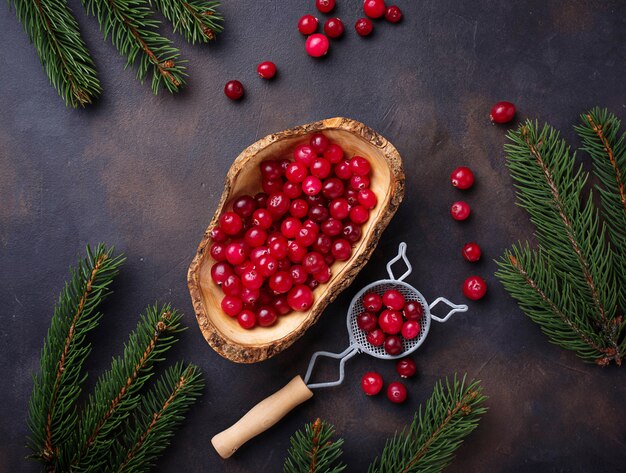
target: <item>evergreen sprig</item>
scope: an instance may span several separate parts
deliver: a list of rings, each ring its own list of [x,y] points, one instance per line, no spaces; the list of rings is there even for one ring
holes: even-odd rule
[[[497,276],[531,319],[538,323],[553,343],[576,352],[582,359],[605,366],[612,361],[619,365],[626,354],[626,329],[623,318],[620,314],[624,280],[624,258],[607,239],[607,227],[601,219],[590,192],[585,192],[588,176],[557,131],[547,125],[540,127],[536,122],[526,121],[516,130],[509,132],[510,143],[505,146],[508,167],[515,182],[520,205],[528,212],[536,230],[539,247],[536,251],[523,244],[516,245],[499,260]],[[613,130],[606,137],[608,145],[619,150],[623,142],[616,142],[617,132]],[[612,203],[615,198],[608,185],[603,191],[603,201]],[[599,152],[592,140],[585,144],[596,153],[595,161],[602,161]],[[605,163],[599,174],[602,183],[608,183]],[[609,231],[619,245],[619,222],[618,229]],[[601,116],[590,115],[594,124],[602,123]],[[617,169],[623,176],[624,171],[616,160],[613,178]],[[608,209],[605,202],[604,211],[607,217],[616,211]]]
[[[193,44],[203,42],[205,43],[216,38],[216,34],[222,31],[221,22],[224,20],[217,10],[219,2],[211,0],[149,0],[151,4],[167,18],[172,23],[175,32],[180,32],[185,38],[189,42]]]
[[[94,249],[87,247],[87,254],[71,272],[71,278],[62,291],[52,317],[51,325],[42,348],[39,373],[34,376],[34,385],[29,404],[29,416],[28,423],[31,433],[29,445],[33,453],[32,457],[56,470],[60,468],[59,458],[62,447],[68,439],[77,420],[76,402],[81,393],[81,387],[86,377],[82,369],[83,364],[91,350],[91,345],[86,339],[86,335],[98,325],[102,314],[97,310],[110,291],[110,285],[120,266],[124,260],[124,256],[113,256],[113,248],[108,248],[101,244]]]
[[[87,105],[100,95],[101,89],[94,63],[85,43],[81,37],[78,24],[65,0],[12,0],[18,19],[22,24],[37,52],[41,63],[50,81],[67,105],[74,108]]]
[[[368,473],[433,473],[442,471],[453,459],[455,452],[462,443],[464,438],[477,427],[481,416],[487,410],[482,405],[486,399],[482,394],[482,389],[478,381],[466,382],[464,377],[460,382],[455,376],[451,383],[448,379],[438,381],[435,385],[433,393],[423,408],[420,406],[411,424],[388,440],[380,457],[375,459],[368,469]]]
[[[342,454],[343,439],[333,439],[335,434],[334,427],[318,418],[315,422],[306,424],[304,428],[293,435],[290,441],[291,445],[283,469],[284,473],[339,473],[345,470],[345,465],[338,459]]]

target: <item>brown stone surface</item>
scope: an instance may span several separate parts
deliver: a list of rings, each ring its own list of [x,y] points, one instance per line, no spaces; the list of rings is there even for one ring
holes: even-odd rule
[[[447,472],[619,472],[626,463],[626,380],[624,369],[590,367],[547,341],[536,326],[524,317],[493,276],[495,258],[515,240],[532,238],[532,226],[517,205],[502,153],[506,127],[493,127],[486,116],[493,101],[510,100],[518,104],[519,118],[534,117],[559,127],[575,147],[578,143],[571,128],[580,113],[595,105],[608,106],[626,120],[626,10],[621,1],[520,2],[480,1],[398,2],[406,17],[398,26],[378,21],[372,38],[358,38],[351,29],[359,14],[360,1],[339,1],[336,13],[347,23],[345,38],[332,42],[330,55],[320,61],[307,57],[295,25],[301,14],[314,11],[313,2],[225,2],[226,32],[211,46],[189,46],[173,34],[189,64],[189,85],[181,94],[152,96],[148,86],[139,84],[109,43],[102,42],[95,19],[85,17],[77,0],[71,1],[106,91],[96,105],[86,110],[67,110],[51,87],[18,21],[5,5],[0,20],[0,274],[0,472],[38,471],[37,465],[24,460],[27,404],[43,338],[68,268],[87,243],[109,242],[129,256],[93,341],[88,389],[121,348],[144,306],[159,299],[182,309],[189,328],[171,354],[199,364],[208,382],[204,396],[160,463],[157,471],[279,472],[292,432],[318,415],[333,423],[346,440],[344,457],[351,471],[363,472],[389,436],[409,420],[418,404],[428,397],[435,379],[458,372],[483,380],[490,410]],[[337,115],[363,122],[395,144],[403,159],[406,176],[405,199],[365,268],[302,338],[271,360],[251,365],[235,364],[219,356],[207,345],[197,326],[186,283],[186,270],[223,191],[224,177],[232,161],[244,148],[266,134]],[[406,241],[415,272],[407,279],[430,300],[440,295],[462,303],[461,281],[472,273],[483,275],[491,286],[488,297],[443,325],[434,324],[425,344],[415,353],[420,375],[409,382],[410,400],[398,408],[381,397],[368,399],[359,391],[359,378],[366,370],[379,370],[387,381],[395,380],[393,363],[361,355],[348,362],[345,385],[320,391],[270,431],[246,444],[233,458],[223,462],[211,448],[209,438],[239,418],[248,408],[306,370],[310,354],[319,349],[342,351],[348,341],[344,316],[351,297],[361,286],[385,276],[384,265],[394,254],[400,241]],[[456,165],[470,165],[478,176],[475,188],[463,194],[449,186],[448,175]],[[229,102],[222,94],[223,83],[236,77],[246,85],[246,98],[240,103]],[[451,201],[466,198],[475,213],[461,225],[447,216]],[[473,239],[482,246],[485,257],[477,266],[463,262],[459,248]],[[280,69],[275,82],[258,79],[256,63],[272,59]],[[336,377],[336,364],[320,363],[316,379]]]

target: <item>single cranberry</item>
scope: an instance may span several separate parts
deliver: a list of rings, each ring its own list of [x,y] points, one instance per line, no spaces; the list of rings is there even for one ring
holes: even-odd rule
[[[386,309],[382,311],[378,319],[378,324],[385,333],[394,335],[398,333],[402,330],[403,325],[403,321],[401,313],[397,310]]]
[[[296,199],[302,196],[302,191],[301,184],[287,181],[283,185],[282,192],[290,199]]]
[[[357,324],[360,329],[366,332],[370,332],[378,327],[378,319],[373,313],[369,312],[363,312],[357,316]]]
[[[335,177],[332,177],[324,181],[322,188],[322,195],[328,199],[333,199],[343,196],[345,187],[343,183],[340,179]]]
[[[331,217],[325,221],[321,225],[321,230],[325,235],[332,236],[337,236],[342,232],[343,228],[342,222],[338,220]]]
[[[450,178],[452,185],[457,188],[463,190],[468,189],[473,186],[474,182],[474,175],[470,168],[462,166],[463,167],[458,167],[451,173]]]
[[[316,33],[308,37],[306,41],[305,46],[306,51],[310,56],[315,58],[323,56],[327,54],[329,47],[329,41],[327,37],[322,34]]]
[[[304,270],[303,266],[299,265],[294,265],[290,267],[289,273],[291,277],[294,284],[299,285],[305,283],[308,276],[307,272]]]
[[[424,310],[422,306],[419,302],[415,301],[406,301],[403,312],[404,317],[408,320],[419,320],[423,317]]]
[[[303,164],[308,167],[311,165],[316,157],[316,155],[311,146],[304,144],[296,147],[293,154],[295,161]]]
[[[353,175],[350,164],[348,160],[343,160],[334,165],[334,169],[335,175],[340,179],[345,180],[349,180]]]
[[[385,335],[383,331],[379,328],[376,328],[368,333],[366,337],[366,338],[368,342],[369,343],[374,346],[382,346],[385,342]]]
[[[342,198],[338,198],[330,202],[329,209],[330,216],[336,219],[341,220],[347,218],[351,211],[348,203],[346,199]]]
[[[269,286],[275,294],[280,294],[287,293],[293,285],[293,281],[290,274],[286,271],[280,270],[282,271],[278,271],[269,278]]]
[[[316,6],[319,11],[323,13],[328,13],[334,9],[335,5],[335,0],[316,0]]]
[[[265,160],[260,165],[260,170],[262,178],[266,180],[275,180],[281,178],[284,172],[279,161],[275,160]],[[261,204],[259,207],[263,207]]]
[[[351,245],[347,240],[339,238],[334,241],[331,250],[333,256],[339,261],[346,261],[350,258],[352,251]]]
[[[263,191],[268,194],[272,194],[274,193],[281,192],[283,188],[283,182],[281,178],[273,180],[269,180],[263,179],[261,183]]]
[[[316,280],[313,275],[309,275],[305,284],[309,289],[313,291],[314,290],[320,285],[319,281]]]
[[[321,271],[326,265],[323,256],[317,252],[314,251],[307,253],[303,260],[303,266],[306,271],[310,274],[314,274]]]
[[[256,289],[248,288],[244,287],[240,296],[245,305],[252,306],[256,303],[260,296],[260,290]]]
[[[267,208],[271,215],[276,219],[281,217],[289,211],[290,206],[291,202],[289,198],[282,192],[275,192],[269,196],[267,204]]]
[[[371,169],[371,165],[367,159],[361,156],[354,156],[349,161],[350,165],[353,175],[366,176],[370,173]]]
[[[472,300],[477,300],[482,299],[485,295],[487,291],[487,284],[484,279],[478,276],[471,276],[466,279],[463,285],[463,292],[466,297]]]
[[[268,196],[267,194],[263,192],[258,192],[260,193],[255,194],[254,199],[257,205],[257,208],[265,208],[267,203]]]
[[[224,280],[221,286],[223,291],[225,295],[230,296],[234,296],[236,297],[241,295],[242,289],[242,285],[240,280],[235,274],[231,274]]]
[[[241,327],[245,329],[252,329],[256,324],[256,317],[253,311],[248,309],[244,309],[238,314],[237,319]]]
[[[342,147],[336,144],[330,144],[324,153],[324,158],[328,160],[331,164],[335,164],[341,161],[343,158],[344,153]]]
[[[313,230],[309,228],[303,226],[298,232],[295,239],[295,242],[304,247],[308,247],[312,245],[315,241],[317,237],[317,233]]]
[[[394,5],[388,7],[385,12],[385,19],[391,23],[395,23],[399,22],[402,18],[403,14],[400,8]]]
[[[292,216],[299,219],[303,218],[308,215],[309,206],[305,200],[301,199],[297,199],[292,201],[289,212]]]
[[[310,288],[304,285],[297,285],[289,291],[288,296],[288,302],[290,306],[293,310],[300,311],[305,311],[309,309],[313,303],[313,294]]]
[[[262,276],[266,278],[274,274],[278,269],[278,262],[275,258],[270,255],[265,255],[260,258],[257,265],[257,269]]]
[[[291,262],[296,263],[302,263],[303,260],[307,253],[307,247],[301,244],[296,241],[291,240],[288,244],[288,257]]]
[[[382,17],[385,13],[386,8],[384,0],[364,0],[363,7],[364,12],[368,17],[376,19]]]
[[[254,211],[252,219],[252,224],[260,228],[264,229],[268,229],[272,226],[273,220],[271,213],[266,209],[258,209]]]
[[[361,205],[356,205],[350,209],[349,215],[351,221],[357,224],[361,225],[369,220],[369,210]]]
[[[213,243],[210,248],[210,253],[212,258],[216,261],[222,261],[226,260],[225,249],[226,247],[227,246],[221,243]]]
[[[311,166],[310,171],[312,175],[321,179],[327,178],[331,174],[332,167],[330,162],[324,158],[316,158],[313,162]]]
[[[349,184],[350,188],[351,188],[357,191],[360,190],[369,188],[371,180],[368,176],[355,175],[350,178]]]
[[[345,239],[352,243],[356,243],[361,237],[362,231],[360,225],[353,222],[348,222],[343,228],[342,233]]]
[[[321,193],[317,193],[319,194],[311,195],[305,195],[305,199],[309,205],[309,206],[320,205],[327,205],[328,201]]]
[[[516,111],[515,105],[513,103],[505,101],[501,101],[496,103],[491,109],[490,118],[492,122],[500,124],[508,123],[514,118]]]
[[[301,17],[298,23],[298,29],[300,33],[304,35],[308,35],[313,34],[316,30],[318,26],[318,19],[312,15],[308,14]]]
[[[381,375],[376,372],[368,372],[363,375],[361,382],[361,386],[363,391],[366,395],[371,396],[378,394],[382,390],[383,386],[383,380]]]
[[[257,269],[252,268],[247,270],[242,274],[241,279],[242,284],[245,288],[252,289],[260,289],[264,281],[263,277]]]
[[[309,141],[311,147],[315,153],[319,154],[323,154],[329,145],[330,141],[326,136],[321,133],[316,133],[311,136]]]
[[[249,195],[245,195],[236,199],[233,203],[233,211],[237,214],[242,218],[246,218],[250,217],[253,213],[257,206],[255,201],[253,197]]]
[[[361,18],[356,21],[355,28],[357,34],[363,37],[367,36],[371,34],[373,30],[373,24],[370,19],[366,18]]]
[[[322,284],[327,283],[332,277],[332,272],[325,262],[321,270],[313,274],[314,279],[318,282]]]
[[[260,259],[264,256],[268,256],[269,254],[269,248],[266,246],[260,246],[262,247],[253,248],[250,253],[250,259],[255,265],[259,263]]]
[[[244,94],[244,88],[241,82],[235,80],[231,80],[226,83],[224,88],[224,92],[227,97],[232,100],[238,100],[242,98]]]
[[[240,216],[233,212],[226,212],[220,217],[219,221],[221,229],[228,235],[234,235],[240,232],[243,226],[243,222]]]
[[[257,71],[260,77],[264,79],[272,79],[275,75],[277,71],[276,65],[270,61],[265,61],[260,63],[257,67]]]
[[[465,260],[469,262],[476,262],[480,260],[481,256],[481,250],[478,244],[474,242],[470,242],[465,245],[462,250],[462,254]]]
[[[287,180],[293,183],[301,183],[306,178],[308,174],[308,170],[306,165],[301,162],[293,162],[286,168],[285,176]]]
[[[312,246],[313,250],[325,255],[331,252],[332,243],[332,239],[327,235],[323,233],[318,233],[316,240]]]
[[[325,262],[329,267],[333,265],[335,261],[335,259],[331,252],[330,252],[326,254],[325,253],[324,258]]]
[[[409,320],[403,323],[401,331],[402,336],[406,339],[412,339],[416,338],[419,334],[421,329],[420,323],[415,320]]]
[[[221,302],[221,307],[224,312],[231,317],[235,317],[240,313],[243,308],[243,304],[242,300],[237,297],[231,296],[225,296]]]
[[[372,209],[376,207],[377,203],[377,198],[375,193],[370,189],[361,189],[358,193],[358,201],[361,205],[367,209]]]
[[[302,183],[302,189],[305,194],[310,195],[315,195],[319,194],[322,189],[322,183],[318,177],[312,176],[307,176]]]
[[[402,340],[400,336],[394,335],[388,335],[384,342],[384,348],[386,352],[390,355],[395,356],[400,354],[403,349],[403,345]]]
[[[471,212],[470,207],[466,202],[462,201],[458,201],[453,203],[450,209],[451,216],[458,221],[462,221],[468,218]]]
[[[225,243],[228,238],[228,236],[224,230],[218,226],[216,226],[211,230],[210,234],[213,241],[223,243],[224,241]]]
[[[239,276],[243,275],[243,273],[247,271],[255,268],[255,266],[251,261],[245,260],[245,261],[239,264],[235,265],[233,269],[234,269],[235,274]]]
[[[317,223],[321,223],[329,218],[329,212],[328,208],[322,205],[315,205],[310,208],[308,215],[309,219]]]
[[[230,264],[234,265],[238,265],[244,262],[246,258],[246,253],[245,248],[243,243],[239,242],[234,242],[227,245],[225,252],[226,259]]]
[[[272,305],[278,314],[283,315],[288,314],[292,310],[287,301],[287,294],[282,294],[280,295],[276,295],[273,301]]]
[[[245,235],[244,238],[245,243],[251,247],[254,248],[261,246],[265,243],[267,236],[267,232],[259,227],[254,226],[248,230]]]
[[[412,377],[416,374],[417,370],[417,366],[414,360],[410,358],[403,358],[398,360],[396,364],[396,370],[399,375],[403,378],[408,378]]]
[[[338,38],[343,35],[344,31],[344,24],[340,18],[334,17],[336,18],[330,18],[325,22],[324,27],[324,31],[328,37],[333,39]]]
[[[278,260],[282,260],[287,256],[288,244],[287,240],[283,236],[279,236],[273,240],[268,246],[270,255],[271,255]]]
[[[352,188],[348,188],[345,192],[345,197],[348,201],[348,202],[351,206],[359,204],[358,197],[359,190],[356,190]]]
[[[382,298],[376,293],[371,292],[364,295],[363,298],[363,305],[366,310],[376,313],[380,311],[382,307]]]
[[[390,309],[397,310],[399,311],[403,309],[405,304],[405,299],[403,295],[399,291],[392,289],[385,291],[382,297],[383,304]]]
[[[261,306],[256,314],[257,321],[260,326],[267,327],[273,325],[277,320],[277,316],[276,311],[272,308],[265,306]]]
[[[288,217],[282,221],[281,226],[281,232],[284,237],[288,239],[295,238],[302,225],[301,221],[294,217]]]
[[[388,385],[387,391],[387,397],[391,402],[396,403],[403,403],[407,398],[407,389],[402,383],[398,382],[393,382]]]

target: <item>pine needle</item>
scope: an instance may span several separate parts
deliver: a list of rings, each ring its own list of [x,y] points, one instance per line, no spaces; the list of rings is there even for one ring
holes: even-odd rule
[[[174,31],[182,34],[188,42],[194,44],[202,42],[205,43],[216,38],[216,34],[223,30],[221,24],[223,18],[216,9],[220,6],[219,1],[207,0],[149,0],[151,4],[167,18],[173,25]]]
[[[290,439],[291,446],[283,468],[284,473],[339,473],[345,470],[345,465],[338,460],[342,453],[343,439],[334,440],[334,427],[318,418],[315,422],[306,424],[303,430],[297,431]]]

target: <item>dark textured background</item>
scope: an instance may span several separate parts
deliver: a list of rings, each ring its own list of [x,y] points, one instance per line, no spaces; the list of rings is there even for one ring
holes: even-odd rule
[[[393,431],[409,421],[416,406],[428,397],[435,379],[458,372],[482,379],[490,411],[459,452],[450,472],[624,472],[626,457],[626,384],[623,369],[587,366],[570,353],[553,346],[517,308],[493,276],[495,259],[512,242],[533,235],[526,215],[516,207],[502,152],[506,128],[489,125],[488,110],[497,99],[516,102],[520,118],[535,117],[560,127],[575,147],[578,143],[571,129],[579,113],[595,105],[607,106],[626,119],[626,8],[618,2],[397,1],[406,13],[401,25],[377,23],[374,36],[361,40],[351,29],[360,9],[360,0],[339,0],[336,13],[347,22],[347,33],[322,61],[308,58],[295,27],[298,17],[313,10],[313,1],[225,1],[226,30],[214,45],[193,47],[174,36],[189,64],[189,85],[177,96],[152,96],[148,86],[139,84],[111,45],[102,41],[95,20],[84,16],[76,0],[71,0],[106,91],[97,104],[86,110],[67,110],[48,82],[22,28],[5,4],[0,9],[0,472],[37,471],[37,465],[24,461],[27,404],[40,347],[67,270],[88,243],[109,242],[128,255],[100,328],[94,333],[94,352],[89,360],[90,385],[121,347],[144,307],[155,300],[169,301],[184,311],[189,329],[170,357],[183,357],[202,366],[208,384],[205,394],[163,458],[157,471],[280,471],[290,434],[317,415],[335,424],[339,435],[346,438],[344,458],[353,472],[363,471]],[[364,122],[394,142],[403,157],[407,176],[407,196],[368,266],[307,334],[290,349],[269,361],[249,366],[236,365],[216,355],[204,341],[196,325],[185,282],[186,270],[222,191],[222,180],[232,160],[246,145],[271,132],[331,116],[347,116]],[[462,303],[460,284],[471,272],[483,275],[491,285],[488,297],[444,325],[434,324],[426,344],[415,355],[420,375],[409,383],[410,401],[400,407],[361,395],[358,379],[366,370],[380,370],[388,381],[394,379],[393,363],[362,356],[350,360],[344,386],[320,391],[273,430],[253,441],[228,461],[221,461],[208,443],[211,436],[237,419],[245,410],[305,369],[311,354],[318,349],[342,350],[346,344],[345,309],[355,291],[384,274],[383,266],[404,239],[416,270],[409,279],[430,301],[441,294]],[[478,185],[464,195],[449,186],[449,171],[462,163],[473,167]],[[448,205],[460,197],[468,199],[475,213],[469,222],[458,224],[448,217]],[[473,267],[460,257],[460,246],[471,239],[480,242],[486,257]],[[246,85],[246,99],[240,103],[229,102],[222,94],[223,83],[235,77]],[[265,82],[256,77],[257,62],[275,60],[280,72],[275,82]],[[318,371],[320,377],[336,374],[329,362]]]

